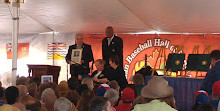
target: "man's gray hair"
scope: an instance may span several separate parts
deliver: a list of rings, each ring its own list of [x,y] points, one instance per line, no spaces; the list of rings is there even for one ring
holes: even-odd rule
[[[76,35],[76,37],[79,36],[83,37],[85,36],[81,33],[76,33],[75,37]]]
[[[93,90],[94,86],[93,85],[93,80],[92,79],[87,77],[88,78],[85,78],[83,79],[81,84],[86,84],[90,90]]]
[[[72,111],[72,104],[69,100],[64,97],[61,97],[57,99],[54,104],[54,110],[57,111]]]
[[[105,97],[109,100],[112,105],[118,100],[119,96],[118,92],[114,89],[112,88],[111,88],[105,92],[104,97]]]
[[[50,94],[54,94],[55,96],[55,92],[52,88],[48,88],[43,91],[41,96],[42,100],[48,95]]]
[[[106,62],[104,60],[100,59],[97,60],[93,63],[99,62],[100,64],[104,64]]]

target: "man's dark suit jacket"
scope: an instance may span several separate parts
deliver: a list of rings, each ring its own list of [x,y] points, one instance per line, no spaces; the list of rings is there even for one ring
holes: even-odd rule
[[[114,35],[114,37],[111,42],[109,46],[108,45],[108,37],[104,38],[102,41],[102,54],[103,60],[107,61],[106,62],[106,65],[109,66],[109,58],[113,55],[117,55],[119,58],[120,62],[120,66],[123,66],[123,40],[121,38]]]
[[[79,75],[84,75],[89,73],[90,72],[89,63],[89,62],[94,61],[93,55],[91,47],[92,46],[84,43],[83,44],[82,56],[81,60],[85,60],[83,61],[85,62],[80,65],[72,64],[70,67],[70,74],[76,77]],[[69,62],[67,61],[71,61],[72,49],[76,49],[77,45],[76,44],[74,45],[69,46],[68,53],[67,52],[66,59],[67,63]]]

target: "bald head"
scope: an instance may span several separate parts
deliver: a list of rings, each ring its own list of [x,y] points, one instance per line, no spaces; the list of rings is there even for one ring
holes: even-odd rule
[[[114,31],[112,27],[110,26],[108,26],[105,31],[107,37],[111,38],[114,34]]]
[[[43,99],[43,103],[44,102],[47,109],[52,108],[53,108],[55,102],[57,98],[55,94],[50,94],[46,95],[47,96]]]

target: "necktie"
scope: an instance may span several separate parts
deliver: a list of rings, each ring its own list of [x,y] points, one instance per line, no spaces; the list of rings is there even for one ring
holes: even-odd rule
[[[108,46],[109,46],[111,42],[111,38],[108,38]]]

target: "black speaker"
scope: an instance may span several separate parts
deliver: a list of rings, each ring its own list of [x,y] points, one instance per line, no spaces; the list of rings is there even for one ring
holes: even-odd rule
[[[187,63],[187,67],[186,70],[199,71],[208,71],[211,63],[211,59],[209,54],[189,54]]]
[[[168,60],[167,60],[165,68],[168,70],[171,70],[173,72],[178,71],[182,71],[183,69],[183,65],[185,58],[185,54],[169,54],[168,56]]]

